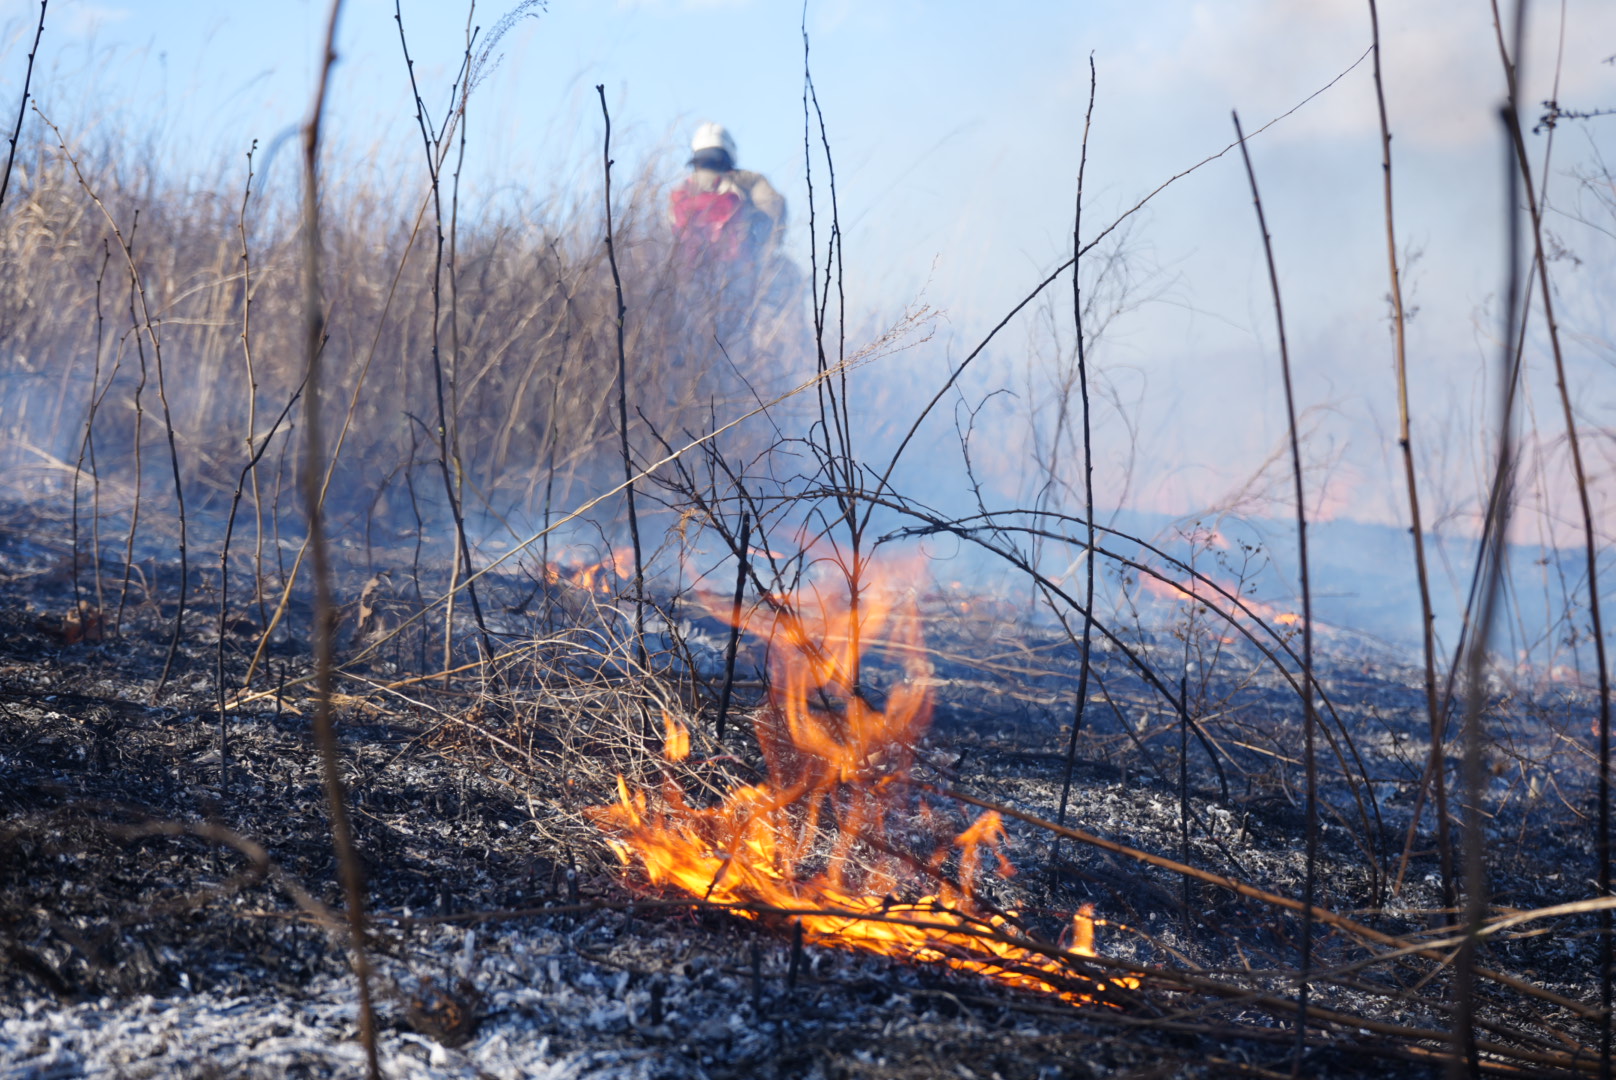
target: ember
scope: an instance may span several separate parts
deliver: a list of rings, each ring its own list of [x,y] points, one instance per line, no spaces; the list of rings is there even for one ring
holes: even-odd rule
[[[589,811],[626,868],[639,864],[649,885],[672,887],[750,918],[771,913],[801,924],[805,941],[973,972],[1000,983],[1084,1004],[1108,988],[1065,964],[1061,950],[1032,948],[1012,921],[979,899],[976,886],[989,859],[1001,878],[1016,873],[1003,849],[1008,837],[999,813],[986,812],[955,834],[907,783],[917,741],[930,722],[931,700],[920,679],[926,672],[913,593],[900,586],[914,575],[890,571],[863,585],[855,604],[811,588],[762,616],[771,622],[771,698],[754,723],[769,773],[766,782],[734,788],[715,807],[694,806],[672,772],[654,795],[618,776],[619,802]],[[875,641],[902,656],[907,679],[891,688],[885,709],[874,707],[859,688],[863,650]],[[1068,956],[1095,957],[1093,909],[1085,907],[1073,916]],[[665,713],[664,759],[672,766],[690,757],[690,731]],[[932,833],[934,848],[924,857],[904,854],[901,835]],[[957,854],[956,878],[946,876],[944,866]],[[1132,989],[1139,981],[1120,976],[1113,984]]]

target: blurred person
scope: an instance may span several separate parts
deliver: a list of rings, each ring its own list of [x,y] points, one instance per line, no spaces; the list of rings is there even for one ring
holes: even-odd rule
[[[669,193],[669,217],[687,263],[749,264],[757,268],[777,256],[786,221],[786,201],[761,174],[737,168],[735,140],[723,126],[710,122],[699,125],[691,141],[690,174]]]
[[[737,364],[755,374],[764,369],[785,375],[794,366],[793,359],[803,354],[806,329],[801,272],[783,252],[787,215],[785,200],[762,174],[737,168],[736,141],[722,125],[706,121],[697,128],[691,141],[690,171],[668,194],[668,217],[675,243],[676,262],[688,338],[672,355],[672,364],[683,367],[688,356],[710,373],[717,364],[716,384],[728,383],[721,369]],[[731,355],[728,365],[712,357],[714,339]]]

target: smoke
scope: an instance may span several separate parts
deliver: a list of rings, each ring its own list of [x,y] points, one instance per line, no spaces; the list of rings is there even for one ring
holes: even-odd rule
[[[1306,486],[1321,538],[1371,525],[1388,544],[1342,541],[1340,618],[1404,637],[1415,622],[1345,598],[1368,593],[1407,525],[1395,441],[1374,124],[1358,5],[1249,4],[1216,11],[1183,5],[1170,33],[1133,34],[1103,51],[1084,233],[1092,236],[1167,177],[1227,144],[1227,106],[1276,117],[1341,75],[1340,80],[1253,144],[1268,189],[1304,409]],[[837,167],[841,238],[830,345],[844,317],[851,352],[924,306],[931,318],[907,345],[849,375],[851,446],[875,484],[924,403],[1032,285],[1069,254],[1076,129],[1087,81],[1064,76],[1023,108],[909,109],[866,123],[868,89],[850,67],[821,78]],[[1168,539],[1197,520],[1247,520],[1274,552],[1289,546],[1278,376],[1249,200],[1226,163],[1213,163],[1169,189],[1082,264],[1099,516]],[[611,298],[600,245],[599,159],[588,124],[575,118],[548,166],[469,179],[458,210],[456,276],[440,286],[438,352],[450,379],[458,470],[474,542],[512,544],[622,476],[613,445]],[[297,387],[290,177],[269,139],[243,216],[244,168],[234,149],[209,173],[175,144],[83,123],[66,127],[113,218],[134,228],[136,259],[157,308],[189,503],[215,515],[233,498],[249,436],[261,441]],[[1392,15],[1386,33],[1410,322],[1416,450],[1432,529],[1452,560],[1444,575],[1461,592],[1486,480],[1496,252],[1496,155],[1487,126],[1498,96],[1485,24],[1443,8]],[[32,126],[27,168],[3,214],[6,281],[0,376],[6,474],[12,497],[69,496],[81,452],[108,514],[126,514],[137,493],[158,515],[170,512],[160,421],[148,391],[136,418],[141,328],[128,312],[128,270],[106,256],[104,227],[49,143]],[[431,319],[435,237],[413,134],[394,125],[362,142],[360,108],[330,162],[330,430],[347,432],[329,494],[339,531],[378,547],[422,531],[443,544],[449,519],[436,448]],[[1016,507],[1082,513],[1070,287],[1063,279],[997,335],[915,433],[891,477],[891,488],[947,517]],[[746,340],[697,317],[669,262],[662,202],[675,159],[648,147],[631,122],[626,146],[646,163],[618,177],[635,444],[647,458],[813,373],[816,359],[802,325],[773,340]],[[1592,432],[1607,427],[1597,388],[1615,354],[1604,303],[1613,276],[1601,127],[1564,128],[1551,172],[1556,274],[1577,397]],[[1575,539],[1563,441],[1548,413],[1531,413],[1516,541],[1542,559]],[[806,396],[724,439],[726,460],[756,465],[769,445],[787,451],[765,470],[785,489],[813,486],[816,409]],[[810,270],[799,127],[748,125],[745,160],[763,164],[792,201],[792,260]],[[1608,70],[1589,51],[1610,16],[1572,4],[1561,98],[1595,100]],[[296,405],[255,470],[264,506],[297,466]],[[521,130],[500,121],[473,128],[473,158],[510,164],[537,119]],[[1527,400],[1544,403],[1553,391],[1537,328],[1528,337]],[[829,192],[818,170],[816,289],[825,289]],[[604,505],[586,542],[610,548],[621,527]],[[1543,26],[1530,69],[1547,78],[1557,34]],[[1278,557],[1262,588],[1276,601],[1295,588]],[[256,407],[241,337],[250,311],[257,380]],[[99,400],[93,446],[83,436],[92,400]],[[1611,507],[1602,494],[1596,508],[1608,535]],[[905,524],[876,513],[877,532]],[[353,73],[377,61],[358,49]]]

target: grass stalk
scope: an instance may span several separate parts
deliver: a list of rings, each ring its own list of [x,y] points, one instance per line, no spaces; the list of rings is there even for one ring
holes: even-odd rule
[[[333,0],[327,22],[318,80],[308,120],[303,129],[303,270],[306,377],[305,420],[306,450],[300,475],[308,523],[315,589],[313,641],[316,666],[316,701],[314,728],[320,754],[336,855],[346,900],[348,928],[359,997],[359,1033],[371,1080],[380,1080],[366,940],[366,903],[363,876],[348,814],[332,717],[333,645],[336,612],[332,595],[331,572],[323,522],[322,494],[321,367],[325,336],[319,207],[319,166],[320,128],[325,106],[330,70],[336,58],[334,40],[343,0]]]
[[[23,84],[16,117],[8,142],[7,156],[4,171],[0,173],[0,207],[3,207],[9,186],[22,126],[30,99],[31,80],[47,14],[48,0],[40,0],[40,12],[33,43],[28,54]]]
[[[1255,175],[1237,113],[1232,116],[1260,228],[1272,294],[1286,403],[1297,524],[1300,585],[1302,596],[1302,680],[1305,774],[1306,863],[1300,937],[1300,954],[1296,1049],[1292,1076],[1300,1075],[1305,1048],[1314,924],[1311,915],[1314,907],[1317,876],[1319,818],[1317,761],[1315,744],[1316,718],[1313,672],[1313,628],[1305,495],[1293,382],[1277,268]]]
[[[1464,657],[1465,694],[1462,736],[1464,922],[1468,931],[1456,957],[1453,1047],[1449,1075],[1454,1078],[1479,1075],[1476,1027],[1479,929],[1486,913],[1487,891],[1485,819],[1482,808],[1486,780],[1483,761],[1485,741],[1484,715],[1487,696],[1487,665],[1507,558],[1514,469],[1513,405],[1516,364],[1514,345],[1520,320],[1524,322],[1521,280],[1520,185],[1512,134],[1519,103],[1515,96],[1525,34],[1528,0],[1518,0],[1514,15],[1512,49],[1506,48],[1506,68],[1512,52],[1516,67],[1506,80],[1507,94],[1499,116],[1503,131],[1506,257],[1504,303],[1499,365],[1500,397],[1493,499],[1483,529],[1483,557],[1479,568],[1481,585],[1476,623]],[[1502,42],[1503,22],[1494,3],[1494,22]]]
[[[1056,821],[1065,824],[1079,736],[1085,712],[1091,669],[1096,540],[1091,417],[1079,257],[1075,255],[1072,262],[1073,317],[1077,353],[1083,448],[1083,466],[1086,528],[1084,614],[1078,685],[1075,697],[1071,734],[1067,746],[1060,801]],[[1095,62],[1092,53],[1089,58],[1090,89],[1081,145],[1074,214],[1073,241],[1074,253],[1081,248],[1082,209],[1088,144],[1097,85]],[[1052,842],[1050,859],[1052,873],[1058,860],[1058,835]]]
[[[633,554],[634,576],[635,631],[634,636],[636,663],[641,670],[646,669],[646,649],[644,635],[644,564],[636,505],[635,472],[628,431],[626,350],[626,307],[616,249],[611,187],[611,119],[604,92],[604,84],[597,84],[595,88],[599,97],[604,125],[602,162],[603,166],[605,222],[605,244],[615,292],[615,317],[614,321],[617,367],[616,377],[618,429],[625,478],[624,493]]]
[[[1546,256],[1542,212],[1517,108],[1510,107],[1504,117],[1524,199],[1528,209],[1532,243],[1532,258],[1553,362],[1582,527],[1585,568],[1588,585],[1588,608],[1596,661],[1599,699],[1598,736],[1598,802],[1595,879],[1601,896],[1612,895],[1611,840],[1611,688],[1599,586],[1598,542],[1580,433],[1568,381]],[[1599,914],[1600,1001],[1607,1018],[1601,1027],[1600,1076],[1608,1080],[1612,1067],[1612,911],[1604,907]],[[1514,64],[1504,39],[1496,1],[1492,1],[1495,31],[1511,104],[1518,102],[1519,88],[1516,66],[1521,55],[1517,41]]]
[[[1421,615],[1423,676],[1431,743],[1428,773],[1432,784],[1444,907],[1452,907],[1455,903],[1452,846],[1442,751],[1445,722],[1437,691],[1434,621],[1416,467],[1412,446],[1406,351],[1406,320],[1395,228],[1391,136],[1382,76],[1381,40],[1376,0],[1368,0],[1372,32],[1373,68],[1381,141],[1384,203],[1398,410],[1398,443],[1403,462]],[[1401,883],[1402,866],[1396,877]],[[1412,825],[1419,824],[1417,812]]]

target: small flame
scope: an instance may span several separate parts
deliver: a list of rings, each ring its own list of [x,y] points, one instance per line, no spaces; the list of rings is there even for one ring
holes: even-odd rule
[[[607,598],[615,592],[618,582],[625,581],[634,576],[634,548],[625,546],[614,549],[606,558],[595,562],[585,563],[582,558],[562,556],[560,561],[547,563],[543,569],[545,583],[552,586],[568,583],[584,591]]]
[[[899,587],[917,575],[897,570],[863,583],[856,606],[814,588],[764,614],[770,632],[770,701],[755,719],[756,735],[767,766],[767,780],[731,790],[714,806],[694,806],[670,771],[656,797],[618,777],[618,802],[587,810],[626,869],[639,866],[647,883],[736,909],[743,917],[783,916],[801,925],[806,942],[949,966],[1074,1003],[1093,1001],[1106,984],[1088,981],[1056,955],[1003,939],[1022,936],[1011,920],[979,901],[979,882],[988,870],[1004,878],[1016,873],[1004,850],[1009,838],[1000,814],[986,812],[955,833],[905,782],[931,711],[913,591]],[[872,642],[898,647],[909,677],[889,689],[885,708],[876,708],[859,689],[862,656]],[[1092,908],[1074,914],[1068,956],[1095,957]],[[684,762],[690,754],[690,731],[666,714],[663,756],[668,763]],[[932,837],[930,857],[907,855],[917,830]],[[1133,989],[1139,980],[1121,975],[1112,984]]]
[[[1092,957],[1096,955],[1094,951],[1094,922],[1093,915],[1094,909],[1092,904],[1084,904],[1073,917],[1072,936],[1072,951],[1080,955]]]
[[[671,763],[677,763],[686,759],[690,752],[690,738],[688,729],[668,713],[664,712],[665,734],[663,752],[665,759]]]
[[[627,546],[617,548],[612,551],[609,561],[610,568],[619,580],[626,580],[634,576],[635,560],[634,548]]]
[[[1160,600],[1190,601],[1229,615],[1238,623],[1252,617],[1287,627],[1299,624],[1302,617],[1297,613],[1285,611],[1244,594],[1241,586],[1227,581],[1216,582],[1228,596],[1223,595],[1212,583],[1196,578],[1183,583],[1142,573],[1137,579],[1144,593]],[[1241,603],[1237,606],[1230,596],[1237,598]]]

